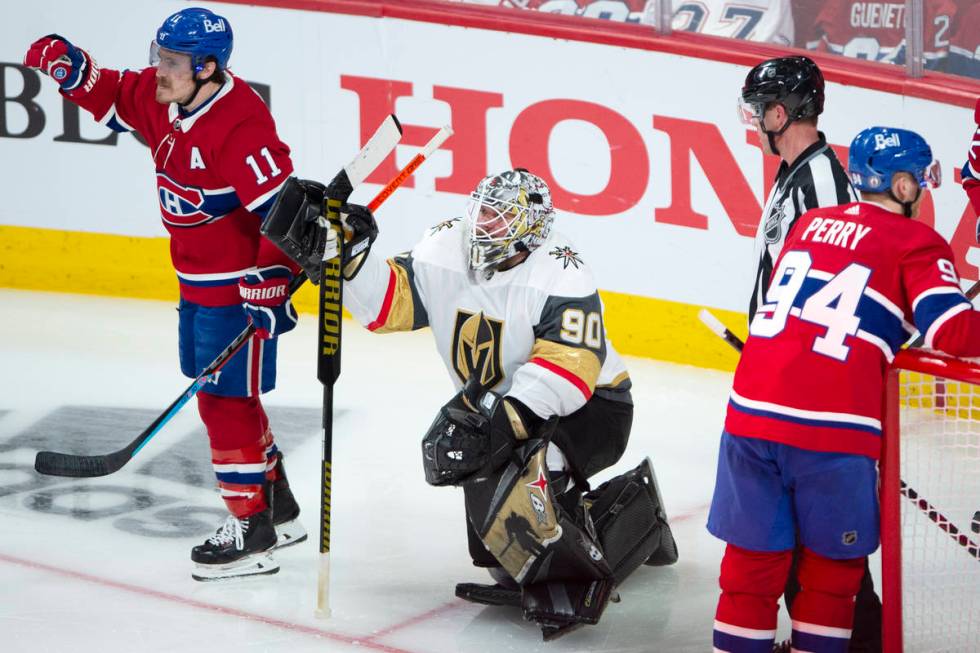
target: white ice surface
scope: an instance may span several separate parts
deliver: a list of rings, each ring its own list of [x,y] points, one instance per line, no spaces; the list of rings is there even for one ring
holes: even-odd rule
[[[333,465],[331,620],[314,619],[317,548],[314,539],[278,554],[280,574],[204,585],[190,579],[189,549],[207,535],[169,537],[168,519],[188,505],[208,531],[216,527],[221,504],[210,477],[190,481],[146,472],[150,465],[181,472],[180,454],[195,437],[204,442],[195,406],[189,404],[127,467],[108,478],[81,480],[41,478],[32,471],[34,453],[43,447],[98,454],[124,446],[190,383],[177,370],[175,310],[168,303],[1,290],[0,297],[0,651],[73,651],[381,651],[418,653],[567,651],[619,652],[708,651],[722,545],[703,529],[713,484],[717,442],[732,375],[640,359],[628,359],[637,411],[630,444],[622,461],[598,481],[632,467],[647,455],[653,460],[681,555],[673,568],[642,568],[621,587],[622,603],[610,605],[600,623],[549,643],[513,609],[476,606],[453,598],[456,581],[487,582],[483,572],[468,563],[460,490],[427,487],[422,474],[418,441],[439,407],[453,390],[428,332],[374,336],[352,322],[345,322],[342,376],[336,388]],[[315,378],[315,319],[304,315],[297,330],[281,340],[278,388],[264,399],[277,431],[275,410],[300,410],[290,443],[283,442],[291,484],[304,510],[301,518],[311,535],[318,530],[321,389]],[[70,432],[103,408],[146,411],[122,427],[107,413],[98,443],[68,442]],[[59,410],[67,406],[88,408],[79,419]],[[144,526],[162,536],[133,534]],[[207,464],[204,448],[195,465]]]

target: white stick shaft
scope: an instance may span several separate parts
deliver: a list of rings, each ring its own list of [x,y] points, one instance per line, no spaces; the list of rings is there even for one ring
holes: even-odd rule
[[[329,619],[331,615],[329,603],[330,554],[328,552],[318,554],[317,600],[315,614],[318,619]]]

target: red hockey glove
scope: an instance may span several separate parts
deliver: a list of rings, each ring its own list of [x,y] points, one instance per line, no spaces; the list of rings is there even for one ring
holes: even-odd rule
[[[92,83],[97,77],[98,68],[87,53],[57,34],[51,34],[37,40],[31,45],[24,58],[24,65],[39,70],[48,75],[58,83],[63,91],[71,93],[75,91],[88,92]]]
[[[282,265],[256,269],[247,274],[240,280],[239,285],[243,308],[256,328],[256,335],[264,339],[276,337],[293,329],[298,321],[298,316],[291,302],[288,288],[292,275],[289,269]]]

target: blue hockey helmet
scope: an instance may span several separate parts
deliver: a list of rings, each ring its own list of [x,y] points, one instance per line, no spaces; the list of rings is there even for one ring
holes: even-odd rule
[[[853,140],[850,146],[848,169],[851,180],[856,189],[864,192],[877,193],[890,192],[893,175],[899,172],[905,172],[912,175],[922,188],[937,188],[941,183],[941,168],[938,161],[934,160],[931,148],[922,136],[910,130],[876,126],[861,131]]]
[[[158,49],[165,49],[190,55],[192,67],[196,73],[202,70],[209,57],[213,57],[219,70],[224,70],[232,53],[233,43],[232,29],[227,19],[207,9],[194,7],[180,10],[167,18],[157,31],[155,40],[151,45],[151,64],[156,63]]]

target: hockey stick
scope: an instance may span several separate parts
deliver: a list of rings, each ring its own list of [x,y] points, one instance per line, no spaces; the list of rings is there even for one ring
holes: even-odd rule
[[[698,316],[702,323],[717,335],[723,339],[738,352],[743,351],[743,343],[740,338],[726,327],[711,313],[706,309],[701,309]]]
[[[912,488],[904,480],[900,480],[901,493],[911,501],[945,532],[967,550],[974,557],[980,560],[980,548],[964,534],[948,519]],[[741,353],[744,344],[739,337],[729,330],[711,313],[706,309],[702,309],[699,313],[699,319],[712,331],[724,339],[735,349]],[[974,296],[980,288],[980,281],[973,285],[966,295],[972,299],[971,292]],[[975,521],[980,521],[980,510],[975,516]]]
[[[323,387],[322,413],[323,445],[321,468],[320,551],[318,568],[316,614],[320,618],[329,618],[330,533],[332,490],[333,389],[341,370],[341,353],[343,286],[342,264],[344,241],[344,231],[339,210],[356,185],[349,172],[345,178],[335,178],[328,186],[326,192],[326,216],[341,245],[340,251],[334,258],[322,261],[320,273],[319,318],[320,337],[318,349],[317,376]],[[447,125],[441,129],[412,161],[402,169],[396,177],[384,187],[367,206],[373,212],[453,133]]]
[[[251,323],[197,376],[187,389],[172,402],[169,407],[127,446],[117,451],[101,455],[78,455],[49,451],[41,451],[36,455],[35,470],[40,474],[70,477],[95,477],[109,475],[119,470],[149,442],[172,418],[249,340],[256,330]],[[389,116],[365,145],[354,160],[337,175],[353,176],[359,184],[394,148],[401,136],[401,127],[395,116]],[[290,296],[305,282],[306,276],[300,273],[290,282],[289,290]]]
[[[913,503],[957,543],[966,549],[969,554],[980,562],[980,547],[974,542],[956,526],[925,499],[920,496],[916,491],[908,486],[904,481],[900,481],[901,493]]]
[[[156,419],[127,446],[117,451],[101,455],[79,455],[50,451],[39,451],[35,459],[35,470],[41,474],[77,478],[105,476],[118,471],[150,441],[190,399],[194,397],[229,360],[242,349],[256,331],[256,327],[250,323],[194,380],[183,393],[176,398]],[[301,272],[290,282],[288,291],[291,296],[306,280],[306,276]]]

